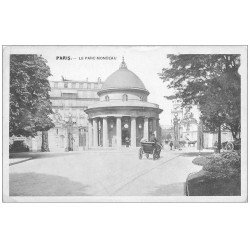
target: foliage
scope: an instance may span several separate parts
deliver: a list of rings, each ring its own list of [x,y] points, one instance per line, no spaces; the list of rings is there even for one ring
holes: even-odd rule
[[[167,68],[163,68],[161,73],[159,74],[161,79],[167,83],[168,88],[174,89],[176,91],[175,98],[180,98],[183,102],[182,106],[186,106],[194,104],[199,106],[203,122],[206,129],[215,133],[222,124],[232,131],[234,138],[240,131],[240,84],[241,80],[238,71],[240,64],[240,55],[212,54],[199,54],[195,55],[189,54],[183,54],[181,55],[168,55],[167,57],[170,61],[170,66]]]
[[[25,145],[23,141],[14,141],[12,145],[11,143],[9,146],[9,151],[10,153],[15,152],[27,152],[29,151],[29,147],[26,145]]]
[[[48,77],[51,75],[50,70],[45,59],[39,55],[21,55],[12,54],[10,57],[10,107],[9,136],[35,136],[38,131],[46,131],[53,127],[54,125],[49,115],[52,114],[52,108],[49,96],[50,87]]]
[[[240,154],[234,151],[230,152],[224,152],[220,154],[215,154],[211,156],[203,157],[198,157],[193,160],[193,163],[199,165],[203,166],[203,169],[206,171],[220,173],[227,175],[227,176],[240,175],[241,171],[241,159]]]
[[[224,128],[230,129],[232,133],[234,138],[236,138],[237,133],[240,132],[240,78],[239,74],[235,73],[229,73],[221,75],[219,78],[212,79],[207,87],[206,92],[203,97],[199,102],[200,109],[201,113],[201,118],[203,121],[205,126],[209,131],[216,132],[219,126],[224,125]]]
[[[198,156],[200,157],[196,157],[192,162],[192,163],[200,166],[204,166],[209,160],[209,158],[205,156]]]

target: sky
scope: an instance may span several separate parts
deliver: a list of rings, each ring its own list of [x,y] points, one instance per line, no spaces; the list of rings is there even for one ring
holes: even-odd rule
[[[104,82],[107,77],[119,68],[123,55],[129,70],[133,71],[143,82],[146,88],[151,93],[148,97],[148,102],[157,103],[163,111],[160,115],[160,121],[161,125],[167,125],[171,124],[171,119],[170,114],[172,106],[171,101],[168,101],[164,96],[171,94],[171,90],[167,89],[166,84],[160,79],[158,75],[164,67],[168,66],[168,60],[166,57],[169,48],[157,46],[76,46],[53,46],[51,47],[40,47],[37,52],[41,54],[48,62],[52,75],[49,80],[61,80],[61,76],[70,80],[84,80],[88,78],[88,81],[97,81],[99,76]],[[69,57],[75,59],[69,60],[63,60],[57,58]],[[98,59],[98,57],[112,57],[109,59]]]
[[[246,66],[246,55],[247,48],[242,46],[154,46],[11,46],[7,48],[9,54],[41,54],[48,62],[52,75],[49,80],[60,80],[63,75],[66,79],[73,80],[82,80],[97,81],[99,76],[104,82],[107,77],[119,68],[123,55],[129,70],[133,71],[143,82],[146,88],[150,93],[147,101],[158,104],[163,111],[160,115],[160,125],[171,125],[171,115],[172,103],[163,96],[173,95],[173,90],[168,89],[165,83],[160,79],[158,75],[162,70],[162,68],[169,66],[169,61],[166,56],[169,54],[233,54],[243,54],[242,60]],[[72,60],[58,60],[57,57],[64,57],[76,58]],[[112,57],[112,60],[97,60],[97,57],[107,57]],[[92,57],[86,60],[85,57]]]

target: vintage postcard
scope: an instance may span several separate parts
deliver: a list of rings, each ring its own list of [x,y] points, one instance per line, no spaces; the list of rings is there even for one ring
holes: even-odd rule
[[[3,202],[247,202],[247,46],[103,46],[3,46]]]

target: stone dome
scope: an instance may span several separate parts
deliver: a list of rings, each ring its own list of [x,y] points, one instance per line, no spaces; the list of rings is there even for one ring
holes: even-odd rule
[[[123,60],[120,66],[120,68],[109,76],[104,83],[101,90],[98,92],[104,92],[118,90],[137,90],[145,92],[149,94],[143,83],[139,77],[134,73],[128,69],[125,62],[124,61],[124,57]]]

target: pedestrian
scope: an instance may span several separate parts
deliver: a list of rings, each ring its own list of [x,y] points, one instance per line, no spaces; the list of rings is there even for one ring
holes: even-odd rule
[[[172,140],[169,145],[170,145],[170,150],[172,150],[173,144]]]

